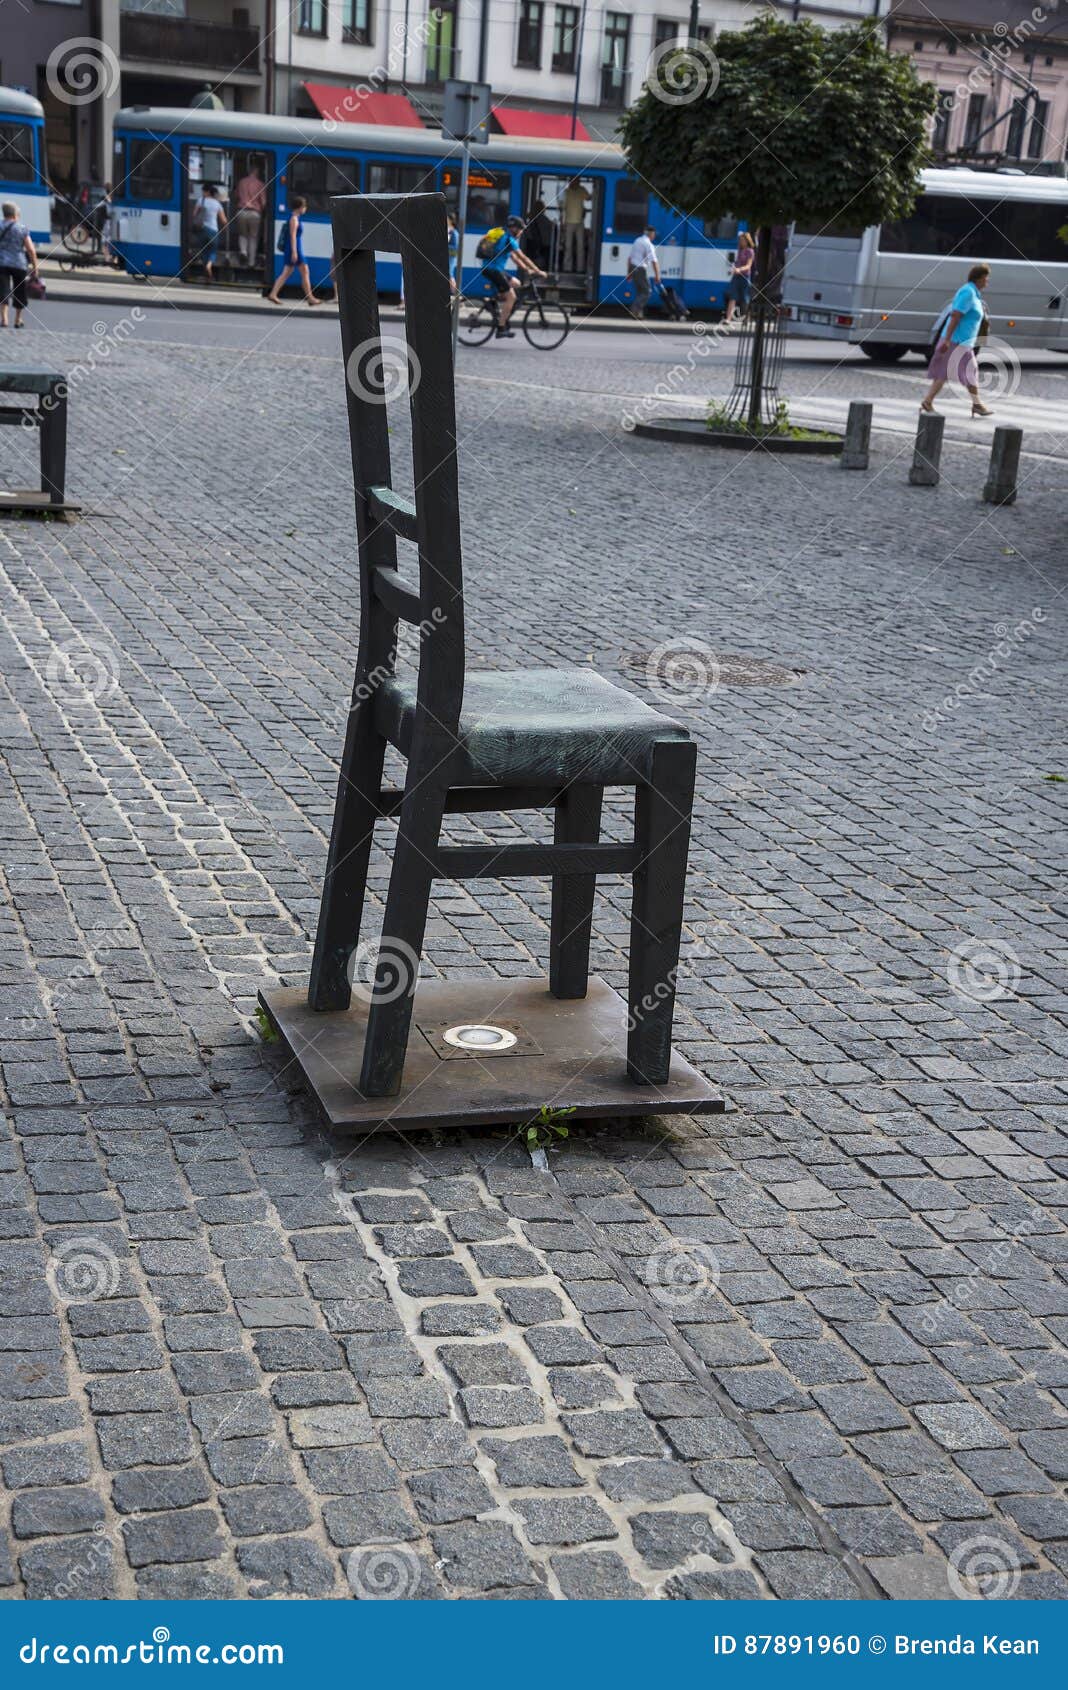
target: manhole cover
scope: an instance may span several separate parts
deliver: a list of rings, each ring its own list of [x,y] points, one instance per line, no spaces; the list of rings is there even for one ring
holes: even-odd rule
[[[742,687],[792,686],[800,684],[807,671],[751,655],[716,651],[699,643],[680,639],[644,652],[625,652],[621,663],[625,669],[641,677],[659,694],[687,691],[702,673],[709,688],[720,685]]]

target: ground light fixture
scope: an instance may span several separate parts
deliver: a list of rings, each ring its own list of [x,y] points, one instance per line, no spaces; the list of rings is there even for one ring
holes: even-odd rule
[[[509,1049],[516,1045],[518,1039],[514,1033],[504,1028],[487,1023],[462,1023],[445,1030],[442,1035],[445,1042],[456,1048],[477,1053],[491,1054]]]

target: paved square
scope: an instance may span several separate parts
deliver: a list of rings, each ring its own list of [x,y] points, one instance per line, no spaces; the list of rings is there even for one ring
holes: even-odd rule
[[[321,352],[195,344],[187,321],[169,342],[133,334],[74,380],[70,488],[88,510],[76,526],[7,521],[0,530],[3,1172],[0,1176],[0,1455],[7,1529],[0,1581],[25,1597],[953,1597],[969,1590],[1043,1598],[1068,1594],[1066,1168],[1064,458],[1031,456],[1012,511],[982,506],[983,452],[951,442],[939,490],[907,488],[908,440],[878,434],[871,473],[674,448],[623,433],[620,396],[652,391],[663,366],[598,367],[597,335],[577,335],[551,368],[534,353],[463,360],[459,390],[471,666],[590,663],[690,721],[702,751],[676,1039],[730,1099],[726,1116],[575,1134],[543,1173],[505,1132],[331,1142],[252,1013],[258,989],[307,977],[356,637],[357,591],[340,358]],[[547,965],[548,885],[481,881],[438,889],[426,968],[455,980],[539,975]],[[624,987],[628,887],[615,878],[597,899],[593,965]],[[85,334],[49,334],[49,358],[85,360]],[[35,444],[6,429],[4,468]],[[465,819],[456,839],[490,839],[484,818]],[[403,487],[407,423],[392,418]],[[379,910],[388,860],[376,852],[372,877]]]

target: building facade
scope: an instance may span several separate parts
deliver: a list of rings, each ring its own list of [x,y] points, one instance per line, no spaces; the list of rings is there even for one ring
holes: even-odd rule
[[[273,110],[281,114],[316,115],[305,84],[369,85],[405,91],[425,123],[440,122],[443,83],[453,76],[491,84],[497,104],[567,117],[574,110],[592,136],[609,139],[615,132],[620,111],[637,96],[656,47],[690,35],[691,0],[580,0],[563,5],[554,0],[365,0],[274,0],[270,77]],[[740,27],[767,9],[766,0],[701,0],[696,8],[698,35],[712,40],[719,29]],[[826,0],[822,5],[796,2],[778,8],[786,18],[806,17],[830,25],[868,16],[886,0]]]
[[[1068,16],[1055,4],[1007,4],[1005,0],[941,0],[937,19],[923,0],[895,0],[887,24],[890,46],[913,57],[919,75],[938,89],[939,101],[932,128],[932,148],[939,161],[990,167],[1000,165],[1046,173],[1064,173],[1068,141]]]

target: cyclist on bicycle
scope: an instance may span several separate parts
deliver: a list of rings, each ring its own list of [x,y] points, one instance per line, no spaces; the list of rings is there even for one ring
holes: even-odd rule
[[[524,228],[523,220],[515,215],[506,220],[505,231],[484,265],[482,274],[496,289],[498,300],[497,338],[514,338],[514,332],[506,326],[517,302],[520,280],[504,267],[511,257],[523,272],[538,277],[544,277],[546,273],[536,266],[520,249],[518,239]]]

